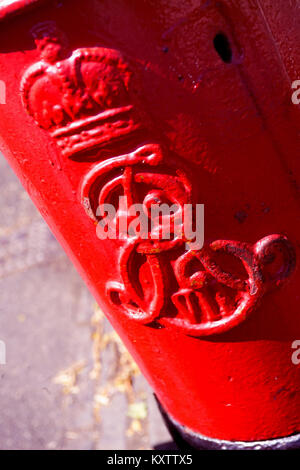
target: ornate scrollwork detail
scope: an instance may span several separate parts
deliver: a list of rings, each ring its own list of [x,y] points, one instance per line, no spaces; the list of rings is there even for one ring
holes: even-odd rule
[[[253,246],[241,242],[219,240],[200,250],[192,251],[186,251],[174,262],[173,271],[178,284],[178,290],[172,292],[172,283],[165,284],[167,279],[164,273],[165,266],[160,262],[160,253],[147,255],[145,261],[151,269],[153,284],[148,292],[148,297],[152,299],[150,304],[138,297],[134,282],[137,264],[132,264],[132,259],[141,253],[138,240],[134,240],[125,247],[120,258],[121,275],[123,283],[108,282],[107,291],[112,304],[120,306],[125,314],[131,318],[146,324],[151,323],[155,320],[160,325],[169,326],[191,336],[205,336],[225,332],[243,322],[251,313],[266,292],[280,285],[289,277],[295,266],[295,251],[286,237],[279,235],[271,235],[260,240]],[[233,265],[239,260],[239,275],[234,275],[234,269],[227,271],[216,261],[215,254],[226,254]],[[280,273],[270,275],[266,271],[272,264],[276,265],[278,255],[285,261],[280,262]],[[193,267],[195,260],[198,264],[197,268]]]
[[[140,147],[129,154],[115,157],[95,165],[83,179],[81,187],[81,201],[88,216],[95,221],[99,220],[103,214],[98,210],[108,204],[117,205],[122,195],[126,201],[126,207],[117,207],[116,218],[114,222],[116,228],[123,225],[121,219],[125,216],[128,224],[132,218],[127,210],[134,204],[140,204],[145,215],[149,220],[147,233],[141,238],[139,245],[139,251],[145,253],[156,253],[175,247],[178,243],[182,244],[182,234],[183,228],[177,224],[177,232],[173,231],[176,218],[183,221],[182,213],[185,204],[191,203],[191,185],[185,173],[174,166],[173,170],[169,160],[167,169],[163,164],[163,152],[161,146],[157,144],[148,144]],[[163,203],[177,208],[175,212],[162,218],[157,226],[151,218],[151,204],[161,205]],[[159,234],[165,232],[165,226],[171,229],[171,240],[162,240]],[[176,233],[180,234],[180,237],[176,238]]]
[[[185,253],[176,261],[174,271],[180,288],[172,297],[172,301],[179,315],[173,318],[167,316],[161,319],[162,324],[171,325],[188,334],[202,336],[225,332],[244,321],[258,304],[263,295],[272,288],[278,286],[288,278],[295,266],[295,252],[291,244],[286,237],[275,234],[261,239],[253,246],[242,242],[218,240],[199,251],[189,251]],[[233,266],[236,260],[240,261],[240,274],[235,276],[233,267],[227,272],[215,258],[215,254],[226,254]],[[280,264],[280,271],[271,278],[266,273],[266,269],[276,263],[276,259],[280,254],[283,260]],[[187,275],[187,267],[194,259],[198,259],[201,269]]]

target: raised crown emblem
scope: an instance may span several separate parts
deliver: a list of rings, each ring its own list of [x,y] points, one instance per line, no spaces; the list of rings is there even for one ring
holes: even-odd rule
[[[23,103],[29,113],[40,127],[46,129],[56,141],[64,156],[69,157],[96,148],[102,148],[116,141],[127,137],[142,127],[141,121],[138,117],[130,96],[131,73],[119,52],[114,50],[100,47],[78,49],[70,54],[65,36],[52,22],[45,22],[36,26],[32,31],[41,59],[26,71],[21,82],[21,91]]]

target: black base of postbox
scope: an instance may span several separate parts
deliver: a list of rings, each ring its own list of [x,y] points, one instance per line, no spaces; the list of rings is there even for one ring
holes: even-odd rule
[[[210,438],[200,434],[196,433],[177,422],[165,411],[155,396],[160,411],[167,427],[174,441],[180,450],[260,450],[285,450],[300,449],[300,434],[297,434],[286,437],[261,441],[246,442],[244,441],[230,441]]]

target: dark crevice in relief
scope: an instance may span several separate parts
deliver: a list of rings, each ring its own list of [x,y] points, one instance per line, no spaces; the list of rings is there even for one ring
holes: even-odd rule
[[[231,63],[232,61],[232,51],[230,43],[227,37],[224,33],[218,33],[215,37],[213,41],[214,47],[216,51],[224,63]]]

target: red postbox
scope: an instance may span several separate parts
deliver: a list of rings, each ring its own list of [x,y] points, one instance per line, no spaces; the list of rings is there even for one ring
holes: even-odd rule
[[[172,429],[193,447],[224,448],[286,448],[300,445],[300,369],[292,361],[292,344],[300,335],[297,251],[299,247],[299,107],[292,102],[292,83],[300,77],[300,4],[297,0],[286,7],[284,0],[152,1],[67,0],[63,1],[0,1],[1,33],[0,79],[6,84],[6,104],[0,107],[1,148],[52,230],[77,267],[109,319],[122,338],[154,390]],[[149,229],[145,236],[119,236],[100,240],[98,230],[104,215],[98,207],[110,203],[116,210],[111,220],[113,228],[132,220],[128,204],[139,204],[147,218],[152,219],[148,209],[154,204],[175,204],[177,210],[167,218],[174,230],[169,238],[157,236]],[[205,243],[199,248],[188,246],[187,239],[175,233],[175,222],[185,207],[203,203],[205,212]]]

